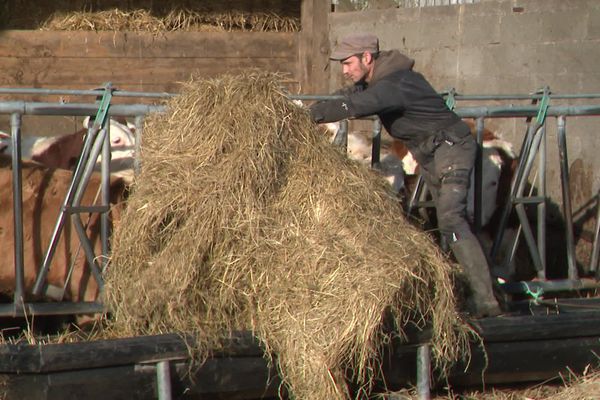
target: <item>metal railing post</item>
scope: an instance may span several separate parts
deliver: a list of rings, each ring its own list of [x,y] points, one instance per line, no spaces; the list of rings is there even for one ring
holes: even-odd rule
[[[13,196],[13,212],[14,234],[14,257],[15,279],[15,290],[13,298],[14,308],[14,316],[23,312],[24,296],[24,254],[23,231],[23,215],[22,192],[21,144],[21,115],[18,113],[13,113],[10,120],[11,124],[12,160],[12,174],[13,180],[12,184]]]
[[[574,233],[570,189],[570,184],[566,137],[566,119],[564,115],[557,118],[557,135],[560,163],[561,183],[562,189],[563,211],[565,222],[565,228],[567,252],[568,274],[568,279],[576,279],[578,276],[575,258]]]

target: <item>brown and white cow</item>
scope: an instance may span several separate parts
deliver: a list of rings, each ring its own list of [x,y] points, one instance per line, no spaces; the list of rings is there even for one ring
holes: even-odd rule
[[[72,177],[72,171],[50,168],[31,162],[23,162],[22,176],[24,263],[25,300],[40,300],[32,296],[32,289],[52,234],[62,205]],[[59,288],[65,288],[63,299],[73,301],[95,301],[98,295],[98,285],[91,273],[77,234],[68,217],[47,275],[47,284]],[[4,205],[0,209],[0,251],[4,255],[0,261],[0,290],[2,294],[11,296],[15,289],[13,202],[11,158],[6,156],[0,156],[0,202]],[[98,213],[80,215],[96,254],[100,254],[100,218]],[[93,173],[80,205],[94,205],[99,195],[100,179],[99,173]],[[111,193],[111,205],[121,205],[126,186],[122,178],[112,178],[110,187]],[[112,218],[118,218],[120,206],[113,206],[111,212]]]
[[[43,136],[22,136],[21,151],[23,160],[31,160],[52,168],[73,169],[77,163],[83,147],[84,139],[87,129],[82,129],[74,133],[60,136],[47,137]],[[135,145],[134,127],[125,121],[120,121],[110,118],[110,127],[111,159],[110,168],[111,174],[123,178],[129,185],[133,180],[134,149]],[[12,144],[10,135],[0,131],[0,153],[7,154],[12,154]],[[96,170],[100,169],[101,155],[96,164]],[[84,120],[84,128],[89,124],[89,117]]]

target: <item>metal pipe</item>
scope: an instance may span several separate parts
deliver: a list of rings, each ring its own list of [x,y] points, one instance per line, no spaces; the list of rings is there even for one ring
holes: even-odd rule
[[[338,100],[345,99],[346,97],[347,96],[339,95],[289,95],[288,98],[292,100],[311,101],[317,101]]]
[[[455,94],[454,96],[456,100],[476,100],[530,100],[541,99],[543,96],[543,94],[539,94],[521,95],[517,94],[495,95],[465,95]],[[551,94],[548,96],[552,99],[591,99],[600,98],[600,93],[589,93],[587,94]],[[443,95],[446,93],[440,93]]]
[[[141,152],[142,138],[144,122],[144,115],[139,115],[135,117],[134,123],[136,131],[135,132],[134,157],[134,176],[139,175],[141,169],[141,165],[140,156]]]
[[[477,148],[474,166],[474,229],[475,233],[480,232],[482,227],[482,178],[483,174],[482,169],[483,169],[482,162],[482,146],[483,140],[484,120],[482,116],[476,120],[476,138]]]
[[[48,89],[38,88],[0,88],[0,94],[16,94],[39,95],[63,95],[86,96],[101,96],[103,93],[103,89],[89,90]],[[477,94],[471,95],[454,94],[455,100],[528,100],[541,99],[544,94],[535,93],[526,95],[520,94],[490,95],[481,95]],[[161,92],[148,92],[128,91],[115,89],[112,96],[123,97],[154,98],[165,98],[174,97],[178,95],[177,93]],[[581,93],[577,94],[550,94],[550,99],[593,99],[600,98],[600,93]],[[288,95],[289,98],[295,100],[324,100],[345,98],[340,95]],[[447,95],[447,92],[441,92],[440,95]]]
[[[371,166],[374,167],[379,166],[381,159],[380,155],[381,151],[381,139],[382,125],[380,119],[373,120],[372,143],[372,147]]]
[[[544,270],[544,277],[541,279],[545,279],[547,266],[546,247],[546,230],[547,202],[546,162],[547,148],[546,123],[541,127],[541,139],[538,152],[539,156],[538,179],[538,197],[542,198],[537,207],[537,238],[539,253]]]
[[[503,291],[509,294],[523,294],[542,290],[545,293],[575,290],[588,290],[600,288],[600,282],[594,279],[576,279],[574,280],[568,279],[562,280],[554,280],[521,282],[510,282],[501,285]]]
[[[158,400],[171,400],[172,398],[171,380],[170,371],[170,365],[168,360],[158,361],[156,370],[157,376],[157,382]]]
[[[457,108],[454,110],[460,117],[465,118],[490,117],[495,118],[518,117],[535,117],[539,109],[534,106],[519,106],[510,105],[506,106],[484,107],[471,107]],[[595,115],[600,115],[600,105],[582,105],[580,106],[549,106],[546,115],[551,116],[569,115],[572,116]]]
[[[341,120],[340,123],[339,129],[335,136],[333,140],[333,145],[341,147],[344,152],[348,151],[347,150],[348,136],[348,120]]]
[[[407,210],[407,214],[411,216],[414,211],[416,207],[417,209],[420,205],[421,196],[424,190],[425,182],[423,176],[419,175],[417,179],[417,182],[414,189],[408,204]]]
[[[102,147],[101,170],[101,193],[100,206],[108,206],[110,203],[110,169],[112,153],[111,152],[111,143],[110,121],[106,125],[107,134],[104,139]],[[110,224],[108,212],[100,212],[100,238],[101,244],[100,267],[103,272],[108,261],[108,254],[109,252],[108,243],[110,232]]]
[[[0,113],[10,114],[15,112],[24,115],[57,115],[92,116],[97,110],[97,105],[93,103],[62,103],[40,102],[8,101],[10,102],[0,102]],[[487,117],[492,118],[523,117],[537,116],[538,108],[534,106],[519,106],[509,105],[507,106],[483,107],[468,107],[458,108],[454,110],[460,117],[467,118]],[[134,117],[138,115],[144,115],[156,112],[166,112],[166,106],[160,105],[149,105],[137,104],[131,105],[115,104],[111,106],[110,115]],[[600,105],[590,105],[570,106],[549,106],[546,116],[572,115],[570,116],[600,115]],[[344,98],[339,96],[302,96],[311,98],[334,99]]]
[[[430,357],[429,344],[419,344],[417,351],[417,392],[419,400],[430,400],[430,370],[431,364]]]
[[[94,116],[98,110],[98,105],[94,103],[58,103],[36,102],[12,101],[10,102],[0,102],[0,113],[10,114],[11,113],[19,113],[22,115],[57,115],[61,116],[65,115],[74,116]],[[164,112],[167,107],[160,105],[144,105],[140,104],[132,105],[116,104],[110,106],[110,115],[117,116],[132,117],[157,112]]]
[[[559,153],[561,180],[563,203],[563,212],[565,220],[565,228],[567,252],[568,274],[569,279],[574,279],[578,277],[575,255],[574,236],[572,210],[570,191],[570,185],[566,137],[566,120],[565,116],[559,116],[557,120],[557,136]]]
[[[24,255],[23,232],[22,182],[21,149],[21,115],[17,113],[13,113],[10,120],[11,126],[12,156],[12,174],[13,180],[12,184],[13,196],[13,212],[14,234],[15,291],[13,296],[14,312],[15,313],[22,309],[24,300]]]
[[[39,95],[64,95],[87,96],[102,96],[104,89],[92,90],[79,90],[57,89],[25,88],[0,88],[0,94],[16,94]],[[163,92],[146,92],[122,91],[114,89],[111,96],[147,98],[164,98],[173,97],[178,94]]]

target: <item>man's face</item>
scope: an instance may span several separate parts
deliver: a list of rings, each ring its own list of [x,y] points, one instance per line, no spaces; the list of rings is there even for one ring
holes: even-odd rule
[[[363,61],[365,56],[360,54],[349,57],[341,62],[342,66],[342,71],[346,79],[350,79],[355,83],[359,82],[364,79],[365,79],[369,71],[369,69]]]

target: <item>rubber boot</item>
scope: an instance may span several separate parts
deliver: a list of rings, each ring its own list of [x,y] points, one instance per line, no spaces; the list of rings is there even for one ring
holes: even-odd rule
[[[492,283],[486,258],[477,239],[474,236],[469,238],[464,238],[454,242],[450,246],[457,261],[462,267],[471,290],[471,295],[467,302],[467,308],[473,318],[480,318],[501,315],[501,309],[493,293]]]

